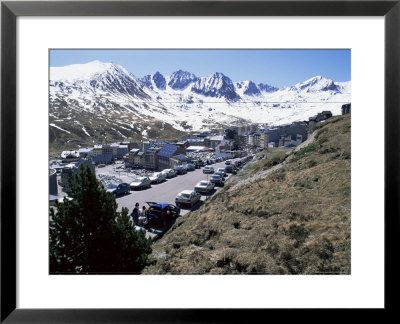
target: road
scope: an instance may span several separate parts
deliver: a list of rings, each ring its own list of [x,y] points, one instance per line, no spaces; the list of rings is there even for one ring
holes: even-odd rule
[[[142,190],[133,191],[129,194],[116,198],[119,212],[123,207],[127,207],[129,209],[129,213],[133,210],[135,203],[138,202],[141,208],[144,204],[147,208],[148,206],[145,202],[156,202],[160,203],[163,202],[175,204],[175,198],[178,193],[184,190],[194,190],[195,185],[200,181],[209,179],[212,175],[208,174],[203,174],[203,168],[200,168],[183,175],[179,175],[173,178],[168,179],[164,182],[159,184],[153,184],[151,188]],[[216,169],[225,167],[225,162],[220,162],[212,165],[215,171]],[[181,215],[183,215],[192,210],[188,208],[181,208]],[[196,210],[202,203],[200,202],[191,208]],[[201,200],[204,201],[207,196],[202,196]],[[215,190],[219,190],[218,186]],[[231,160],[235,161],[236,159]]]

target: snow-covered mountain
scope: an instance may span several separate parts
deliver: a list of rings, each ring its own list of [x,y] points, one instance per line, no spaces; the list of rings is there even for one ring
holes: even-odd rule
[[[245,81],[241,82],[237,82],[235,83],[236,89],[236,91],[242,95],[255,96],[260,96],[261,94],[261,90],[254,82],[250,81]]]
[[[191,91],[203,96],[207,97],[224,98],[229,101],[235,101],[240,99],[240,96],[236,93],[234,85],[231,79],[223,74],[224,73],[216,72],[211,75],[207,77],[202,77],[196,81],[194,85],[192,86]]]
[[[279,90],[279,89],[273,86],[266,84],[260,83],[259,82],[258,87],[261,90],[259,91],[270,92],[274,92],[278,90]]]
[[[117,96],[131,96],[135,98],[142,99],[149,98],[143,90],[143,86],[134,76],[121,66],[110,63],[103,63],[99,61],[94,61],[87,64],[77,64],[64,67],[51,67],[50,86],[58,89],[60,93],[67,93],[69,97],[76,95],[78,101],[82,92],[87,93],[88,91],[99,95],[103,94],[106,95],[113,94]]]
[[[154,89],[165,90],[166,88],[166,81],[164,77],[161,73],[157,72],[153,75],[147,75],[141,79],[140,79],[143,83],[144,85],[153,90]]]
[[[332,90],[330,91],[337,91],[339,87],[335,84],[333,80],[325,78],[321,76],[316,76],[312,78],[301,83],[299,83],[290,88],[292,89],[291,90],[298,91],[315,92]]]
[[[257,123],[280,124],[305,119],[323,110],[331,110],[333,114],[340,114],[341,105],[351,101],[351,82],[337,82],[321,76],[316,76],[295,85],[279,89],[271,85],[249,81],[233,82],[229,77],[220,72],[216,72],[208,76],[199,77],[189,72],[180,70],[166,77],[159,72],[138,78],[118,64],[95,62],[50,68],[50,140],[59,141],[71,141],[82,144],[91,142],[108,141],[113,139],[162,137],[167,133],[173,136],[189,131],[198,131],[210,128],[216,128],[238,123]]]
[[[171,74],[169,80],[168,85],[171,89],[176,90],[183,90],[187,88],[190,84],[192,84],[198,80],[198,79],[195,75],[191,73],[186,71],[179,70]]]

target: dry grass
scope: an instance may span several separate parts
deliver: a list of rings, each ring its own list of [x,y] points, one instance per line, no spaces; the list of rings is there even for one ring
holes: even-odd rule
[[[139,142],[144,140],[142,133],[143,129],[147,130],[148,140],[170,140],[182,137],[186,133],[175,129],[170,124],[155,120],[153,121],[138,117],[133,113],[126,112],[126,118],[124,119],[117,113],[108,116],[98,115],[79,110],[78,112],[72,111],[68,112],[61,110],[57,113],[57,118],[50,116],[49,122],[55,124],[70,133],[68,133],[57,128],[49,126],[49,151],[51,156],[57,156],[64,150],[75,150],[81,147],[91,147],[95,144],[110,143],[128,140],[134,140]],[[82,124],[90,135],[89,137],[82,129]],[[128,122],[132,120],[136,121],[133,123]],[[129,125],[133,125],[133,128]]]
[[[227,274],[243,273],[252,274],[350,274],[351,268],[350,262],[351,224],[350,211],[351,192],[350,181],[350,116],[342,116],[322,124],[313,146],[299,151],[294,158],[281,169],[268,177],[254,182],[245,187],[230,191],[223,189],[198,210],[178,219],[172,230],[153,246],[155,264],[145,269],[145,273],[167,274]],[[254,173],[254,168],[250,168],[249,174]]]

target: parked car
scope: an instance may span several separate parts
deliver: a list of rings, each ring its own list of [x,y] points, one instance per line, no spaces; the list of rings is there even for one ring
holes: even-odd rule
[[[115,197],[125,194],[130,193],[130,185],[126,183],[115,183],[113,184],[108,184],[106,188],[106,191],[111,193],[114,194]]]
[[[180,175],[188,173],[187,172],[187,171],[184,167],[180,166],[176,166],[175,168],[174,166],[174,169],[177,173],[178,174]]]
[[[166,180],[166,178],[161,172],[158,172],[151,174],[149,178],[152,184],[153,183],[158,183],[162,182]]]
[[[225,165],[230,165],[231,164],[231,160],[226,160],[225,163]]]
[[[195,162],[195,165],[196,163],[199,167],[203,167],[204,166],[204,162],[201,160],[197,160],[193,162]]]
[[[133,182],[130,183],[131,190],[139,189],[140,190],[146,188],[150,188],[151,186],[151,180],[147,177],[138,177],[140,178],[136,178]]]
[[[185,169],[188,171],[194,171],[195,170],[195,166],[192,164],[189,163],[185,165]]]
[[[214,168],[210,166],[205,166],[203,170],[203,173],[206,174],[213,174],[214,172]]]
[[[146,225],[147,228],[155,228],[165,226],[172,223],[176,218],[180,216],[180,208],[172,204],[167,203],[145,202],[149,205],[148,214],[148,222]]]
[[[167,178],[171,178],[175,176],[176,175],[176,171],[175,171],[172,169],[166,169],[160,172]]]
[[[177,195],[175,199],[175,202],[177,206],[185,205],[189,205],[191,207],[197,203],[200,200],[201,196],[198,192],[191,190],[184,190]]]
[[[226,165],[225,168],[225,172],[228,173],[233,173],[234,169],[233,165]]]
[[[221,171],[217,171],[213,174],[216,175],[218,175],[222,177],[224,180],[224,177],[227,175],[223,172]]]
[[[196,185],[194,188],[196,192],[201,193],[206,193],[206,194],[210,192],[214,189],[215,185],[215,184],[209,181],[207,181],[203,180],[196,184]]]
[[[161,171],[161,173],[164,177],[165,175],[165,178],[170,178],[171,176],[170,177],[168,169],[165,169]]]
[[[212,176],[210,180],[210,182],[214,183],[217,186],[223,186],[224,184],[224,179],[221,175],[217,175],[216,174],[212,175]]]
[[[225,178],[227,175],[225,169],[226,168],[218,168],[217,171],[218,172],[222,173]]]
[[[210,163],[213,164],[215,164],[217,162],[215,158],[211,158],[213,159],[210,159]]]

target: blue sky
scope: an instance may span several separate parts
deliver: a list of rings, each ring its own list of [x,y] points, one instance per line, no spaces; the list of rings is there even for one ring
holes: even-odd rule
[[[303,81],[317,75],[321,75],[337,81],[349,81],[351,77],[351,50],[345,50],[226,50],[95,50],[50,50],[50,66],[62,66],[73,64],[85,63],[96,60],[115,63],[121,65],[136,76],[141,77],[148,74],[153,74],[158,71],[164,75],[168,75],[180,69],[191,72],[198,76],[207,76],[214,72],[222,72],[234,81],[240,81],[251,80],[257,83],[266,83],[277,87],[290,86]]]

